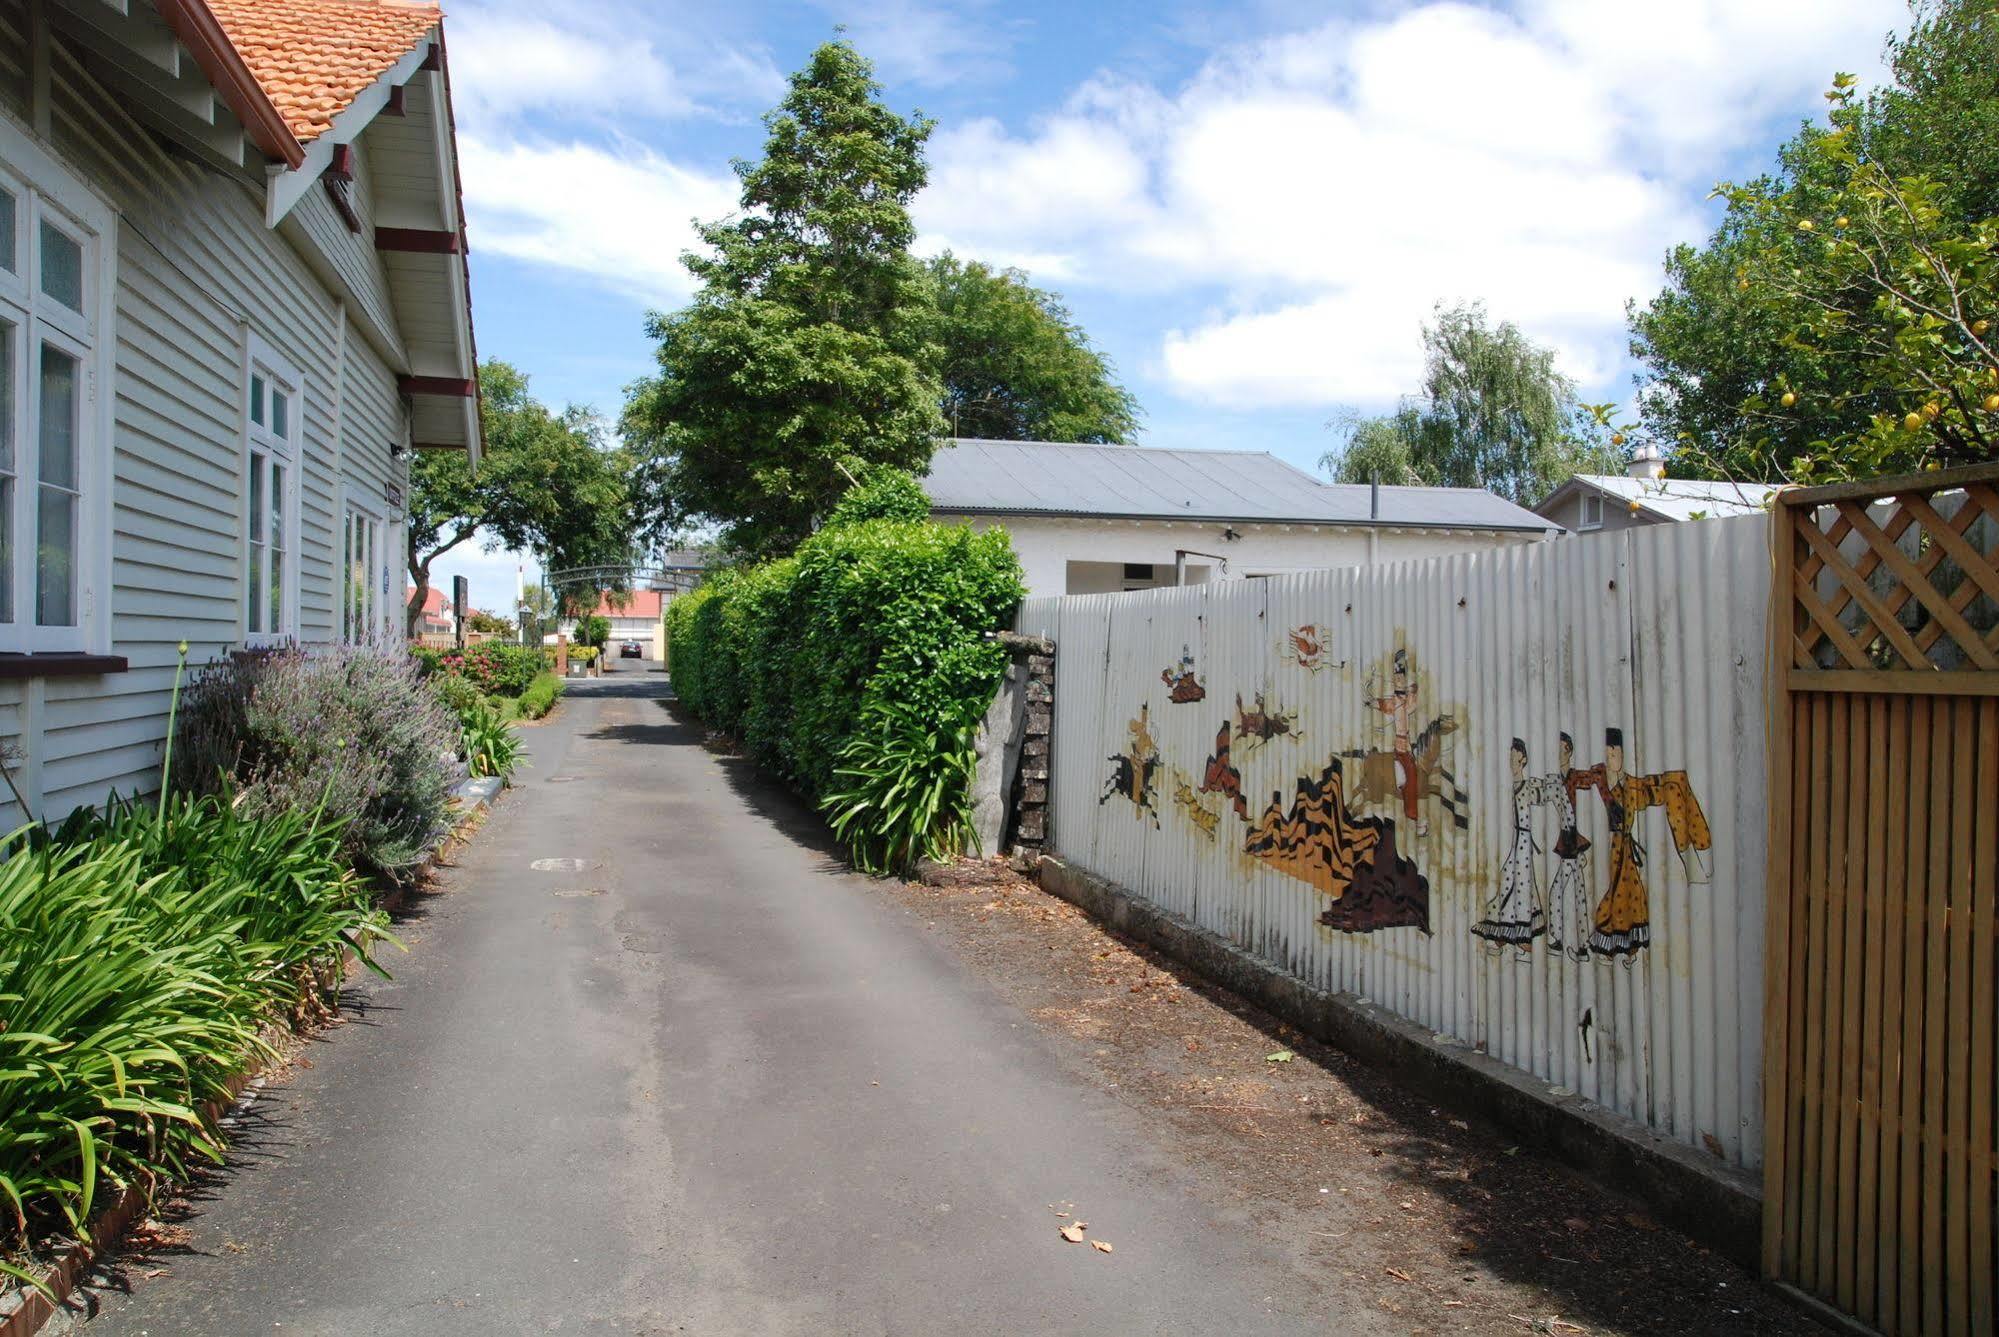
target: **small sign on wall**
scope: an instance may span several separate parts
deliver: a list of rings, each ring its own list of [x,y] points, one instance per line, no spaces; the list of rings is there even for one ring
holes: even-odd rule
[[[400,508],[404,505],[405,494],[402,486],[396,482],[391,480],[384,483],[384,493],[385,499],[389,505]]]

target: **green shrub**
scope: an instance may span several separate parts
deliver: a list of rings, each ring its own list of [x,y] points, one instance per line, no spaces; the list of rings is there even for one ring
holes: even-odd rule
[[[609,619],[603,616],[592,614],[579,619],[576,625],[575,639],[578,644],[595,648],[600,650],[608,643],[611,633],[611,625]]]
[[[890,468],[877,468],[863,474],[859,483],[853,486],[840,498],[828,520],[828,527],[860,523],[876,519],[890,519],[920,524],[930,518],[930,501],[920,483],[907,472]]]
[[[439,652],[438,671],[464,676],[484,694],[493,697],[517,697],[550,662],[543,648],[499,642],[484,642],[464,649]]]
[[[440,702],[456,716],[462,726],[473,713],[488,706],[484,694],[467,678],[455,673],[438,673],[427,680],[427,685]]]
[[[438,673],[442,667],[443,656],[445,652],[439,649],[413,643],[409,648],[410,655],[426,676]]]
[[[461,749],[471,776],[477,778],[496,777],[506,782],[518,767],[522,748],[519,737],[498,711],[482,701],[463,721],[461,733]]]
[[[226,1079],[263,1051],[259,1030],[297,1008],[307,992],[337,987],[336,955],[344,943],[363,953],[385,933],[385,919],[370,908],[371,892],[342,864],[340,823],[321,820],[311,809],[250,816],[220,798],[172,794],[142,807],[113,801],[105,815],[85,813],[51,835],[24,830],[0,843],[0,1121],[0,1197],[11,1210],[15,1251],[53,1231],[77,1234],[107,1180],[114,1186],[183,1173],[191,1155],[219,1159],[222,1138],[201,1112],[206,1102],[227,1100]],[[26,1280],[24,1271],[0,1259],[0,1268]]]
[[[834,520],[782,560],[721,571],[668,606],[669,668],[676,695],[709,725],[736,736],[751,756],[781,774],[813,800],[856,793],[863,777],[835,774],[836,769],[888,771],[891,745],[882,740],[871,759],[865,739],[882,734],[889,707],[901,738],[932,739],[938,755],[893,765],[915,768],[917,785],[950,772],[945,756],[982,716],[1005,669],[1007,652],[986,636],[1007,625],[1025,589],[1006,532],[940,525],[924,519],[871,518],[852,520],[837,511]],[[912,840],[857,816],[844,822],[858,861],[892,862]],[[945,783],[918,844],[945,837],[968,805],[963,785]],[[882,481],[884,496],[898,490]]]
[[[517,701],[518,715],[530,719],[540,719],[547,715],[567,688],[561,677],[551,672],[545,672],[538,675]]]
[[[974,772],[976,721],[961,722],[947,733],[902,707],[883,703],[870,707],[860,730],[837,755],[833,788],[820,803],[836,836],[846,845],[856,868],[878,875],[907,873],[920,858],[947,859],[978,845],[970,820],[969,786]]]
[[[173,756],[173,784],[196,794],[228,793],[249,817],[322,810],[341,826],[344,855],[354,867],[393,875],[421,861],[447,828],[451,757],[459,743],[459,726],[410,657],[363,647],[323,647],[309,654],[291,651],[221,660],[196,676],[182,705]]]

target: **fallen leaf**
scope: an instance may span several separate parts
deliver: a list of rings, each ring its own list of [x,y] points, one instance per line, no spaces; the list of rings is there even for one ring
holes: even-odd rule
[[[151,1279],[155,1279],[167,1275],[167,1268],[154,1268],[144,1272],[144,1277]]]
[[[1274,1062],[1287,1063],[1293,1060],[1295,1056],[1293,1052],[1287,1049],[1278,1051],[1266,1056],[1266,1062]]]
[[[1393,1267],[1386,1268],[1387,1275],[1404,1282],[1409,1282],[1413,1281],[1413,1277],[1405,1272]]]
[[[1589,1224],[1586,1220],[1576,1217],[1569,1217],[1564,1219],[1563,1223],[1566,1228],[1573,1232],[1580,1233],[1589,1230]]]
[[[1093,1248],[1100,1252],[1108,1254],[1114,1252],[1113,1247],[1110,1243],[1102,1240],[1091,1240],[1090,1242]]]
[[[1083,1225],[1073,1223],[1060,1228],[1059,1233],[1066,1241],[1078,1243],[1083,1242],[1085,1238],[1085,1230]]]

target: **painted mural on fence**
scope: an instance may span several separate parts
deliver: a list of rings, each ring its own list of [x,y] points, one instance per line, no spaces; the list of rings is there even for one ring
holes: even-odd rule
[[[1249,821],[1247,802],[1243,791],[1241,774],[1231,761],[1231,723],[1224,719],[1216,736],[1214,751],[1204,763],[1203,778],[1198,792],[1218,794],[1228,798],[1237,816],[1245,822]]]
[[[1708,883],[1711,837],[1705,815],[1684,770],[1637,776],[1625,772],[1624,732],[1615,726],[1604,731],[1604,761],[1583,770],[1574,767],[1573,740],[1567,732],[1559,734],[1555,772],[1531,776],[1528,744],[1516,736],[1509,747],[1511,823],[1497,892],[1470,931],[1498,950],[1511,947],[1525,960],[1535,939],[1546,935],[1548,949],[1584,960],[1593,955],[1630,960],[1651,942],[1650,896],[1640,824],[1642,812],[1663,808],[1668,833],[1691,884]],[[1610,839],[1604,893],[1592,903],[1591,840],[1582,833],[1577,801],[1592,792],[1599,797]],[[1544,851],[1535,838],[1534,808],[1554,809],[1558,833],[1552,849]],[[1544,884],[1541,865],[1544,852],[1553,860],[1553,872]]]
[[[1297,712],[1267,706],[1264,692],[1259,691],[1254,694],[1254,707],[1245,707],[1239,692],[1235,699],[1235,731],[1237,739],[1244,741],[1249,749],[1282,737],[1296,736]]]
[[[1220,809],[1207,803],[1192,786],[1190,777],[1176,766],[1173,770],[1173,802],[1187,819],[1210,843],[1214,842],[1222,813]]]
[[[1330,630],[1318,624],[1308,623],[1289,630],[1279,652],[1281,657],[1314,674],[1332,665],[1331,657],[1332,637]]]
[[[1137,817],[1150,816],[1155,828],[1160,825],[1156,804],[1156,777],[1161,764],[1156,743],[1150,729],[1149,706],[1142,703],[1137,714],[1127,725],[1130,738],[1126,751],[1110,757],[1112,772],[1099,799],[1100,807],[1116,796],[1131,802]]]
[[[1320,915],[1321,922],[1340,931],[1365,933],[1393,927],[1413,927],[1429,933],[1429,883],[1409,860],[1396,855],[1394,821],[1377,818],[1353,819],[1343,797],[1341,759],[1333,756],[1317,777],[1300,777],[1289,809],[1283,808],[1281,791],[1273,792],[1270,804],[1248,830],[1243,852],[1332,895],[1335,904]]]
[[[1448,740],[1460,727],[1454,713],[1440,713],[1419,726],[1420,683],[1411,671],[1407,650],[1399,648],[1393,653],[1387,692],[1382,693],[1378,672],[1371,673],[1365,685],[1363,704],[1390,726],[1389,746],[1349,750],[1344,757],[1359,762],[1348,801],[1353,812],[1375,805],[1397,809],[1419,838],[1430,831],[1424,804],[1431,799],[1457,831],[1470,828],[1469,797],[1458,783],[1446,756]]]
[[[1169,702],[1176,704],[1196,703],[1205,699],[1207,691],[1198,678],[1191,646],[1184,647],[1178,665],[1161,670],[1160,678],[1169,689]]]

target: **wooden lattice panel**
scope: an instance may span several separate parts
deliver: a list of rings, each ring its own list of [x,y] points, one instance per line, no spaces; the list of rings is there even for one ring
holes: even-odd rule
[[[1999,673],[1999,488],[1999,467],[1985,466],[1900,480],[1781,494],[1778,504],[1780,588],[1789,588],[1790,668],[1827,688],[1836,674],[1866,675],[1865,690],[1979,690],[1957,676]],[[1894,682],[1892,675],[1919,674],[1931,681]]]

